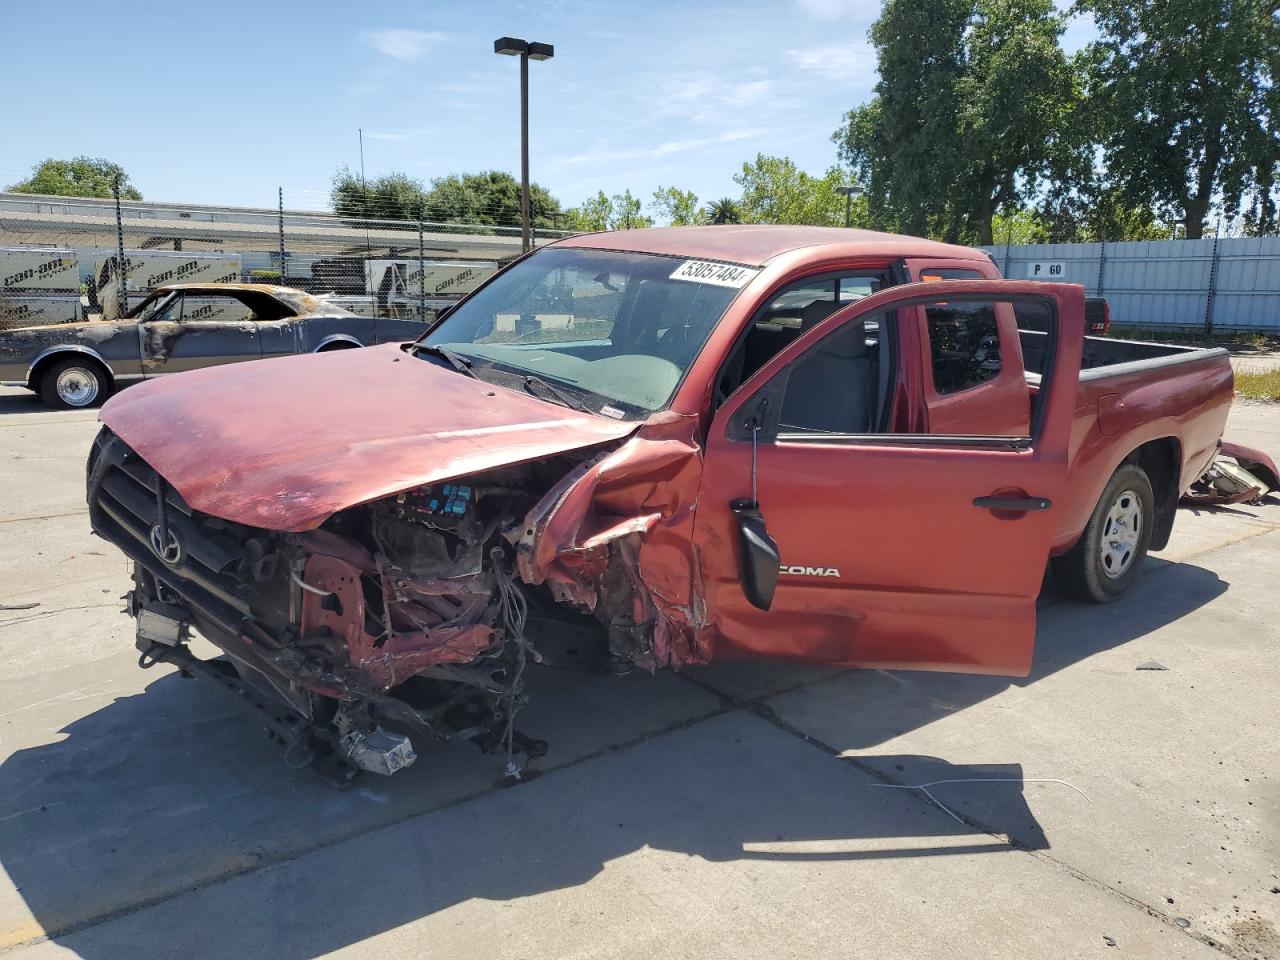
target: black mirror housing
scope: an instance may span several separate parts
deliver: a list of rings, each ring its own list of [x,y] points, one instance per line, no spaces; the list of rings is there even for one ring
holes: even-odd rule
[[[752,605],[764,611],[770,608],[775,592],[780,570],[780,553],[776,544],[768,532],[757,501],[742,499],[731,502],[730,508],[737,518],[739,537],[739,567],[740,581],[745,595]]]

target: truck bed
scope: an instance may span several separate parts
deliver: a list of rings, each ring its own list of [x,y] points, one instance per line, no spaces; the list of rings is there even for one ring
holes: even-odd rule
[[[1159,442],[1174,444],[1179,491],[1185,490],[1211,460],[1223,430],[1233,393],[1233,377],[1228,352],[1222,348],[1203,348],[1085,336],[1075,415],[1068,458],[1069,486],[1057,513],[1058,525],[1052,552],[1069,550],[1085,526],[1102,485],[1124,458],[1145,444]],[[1020,329],[1027,378],[1033,405],[1040,385],[1046,333]]]
[[[1205,355],[1219,353],[1226,355],[1226,350],[1219,348],[1202,348],[1142,341],[1133,341],[1099,337],[1085,336],[1082,350],[1081,381],[1114,374],[1104,369],[1122,365],[1131,370],[1138,364],[1160,367],[1196,359]],[[1030,382],[1038,382],[1045,358],[1044,344],[1047,334],[1033,330],[1019,329],[1024,365]]]

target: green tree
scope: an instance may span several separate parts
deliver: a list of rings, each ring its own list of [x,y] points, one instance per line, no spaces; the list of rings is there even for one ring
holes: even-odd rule
[[[653,226],[653,220],[642,214],[642,203],[628,189],[609,198],[602,190],[579,206],[566,211],[566,220],[569,229],[585,232],[639,228]]]
[[[799,170],[790,158],[758,154],[754,162],[744,163],[741,172],[733,177],[743,191],[739,205],[744,221],[754,223],[842,226],[845,220],[846,198],[836,190],[845,183],[845,174],[837,167],[832,167],[820,178]],[[863,200],[856,198],[860,216]]]
[[[660,218],[670,225],[677,226],[706,224],[707,220],[706,212],[699,205],[698,197],[691,191],[686,191],[673,187],[660,187],[653,192],[652,207]]]
[[[121,199],[142,200],[142,195],[131,183],[122,167],[104,159],[81,156],[70,160],[48,159],[34,166],[32,176],[25,180],[7,187],[8,192],[65,196],[109,198],[113,196],[113,188],[119,182]]]
[[[580,232],[601,232],[609,229],[609,223],[612,212],[612,203],[604,191],[599,191],[595,196],[587,199],[581,205],[568,209],[565,219],[568,229]]]
[[[1044,243],[1049,241],[1049,233],[1043,218],[1037,211],[1019,208],[1004,210],[994,215],[993,220],[994,243],[1015,245]]]
[[[460,222],[512,226],[520,225],[521,194],[519,181],[510,174],[497,171],[488,171],[476,174],[457,174],[434,179],[426,198],[426,217],[444,222]],[[559,201],[538,183],[530,183],[530,208],[531,222],[535,228],[555,228],[561,213]]]
[[[366,181],[344,165],[334,175],[331,185],[331,205],[338,215],[351,218],[371,218],[391,220],[416,220],[423,207],[426,194],[422,182],[402,173],[392,173]]]
[[[743,222],[743,214],[737,202],[731,198],[722,198],[708,204],[706,211],[706,217],[709,223],[718,225],[731,224],[739,224]]]
[[[653,226],[653,220],[642,213],[642,202],[627,189],[621,194],[616,194],[611,198],[612,206],[612,211],[610,219],[610,229],[633,229]]]
[[[1017,208],[1033,196],[1044,180],[1079,175],[1087,168],[1088,144],[1081,139],[1074,114],[1079,102],[1079,74],[1058,43],[1065,25],[1052,0],[888,0],[870,33],[879,61],[880,78],[872,101],[850,112],[833,138],[867,190],[869,218],[876,224],[910,233],[992,243],[992,220],[1001,207]]]
[[[1102,38],[1088,48],[1091,90],[1105,118],[1104,151],[1109,171],[1130,204],[1153,204],[1168,218],[1184,222],[1188,239],[1200,238],[1216,196],[1227,217],[1235,216],[1247,198],[1251,203],[1247,218],[1267,229],[1276,227],[1276,191],[1280,178],[1280,92],[1275,85],[1280,64],[1280,24],[1275,3],[1268,0],[1079,0],[1079,8],[1092,15]]]
[[[956,88],[963,71],[963,35],[972,13],[972,0],[887,0],[869,35],[877,54],[879,78],[872,101],[850,111],[834,137],[841,155],[864,185],[870,219],[874,224],[917,235],[939,235],[948,216],[951,186],[961,180],[962,166],[956,146],[957,118]]]
[[[1045,235],[1043,242],[1083,242],[1161,240],[1174,238],[1173,225],[1161,220],[1156,210],[1148,204],[1135,204],[1129,201],[1121,189],[1106,179],[1104,174],[1097,174],[1078,189],[1052,189],[1045,195],[1035,216]],[[996,243],[1004,242],[998,226],[995,231]]]
[[[425,188],[422,181],[395,172],[366,181],[345,166],[338,170],[332,181],[331,200],[335,212],[344,217],[415,221],[419,216],[429,221],[515,227],[520,225],[520,184],[511,174],[490,170],[474,174],[454,174],[433,179],[430,188]],[[559,202],[544,188],[537,184],[530,184],[531,219],[535,228],[554,228],[560,216]]]

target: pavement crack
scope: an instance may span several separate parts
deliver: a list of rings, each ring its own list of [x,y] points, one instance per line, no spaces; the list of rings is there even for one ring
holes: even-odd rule
[[[50,617],[61,613],[80,610],[97,609],[104,607],[112,607],[119,608],[121,602],[116,600],[90,604],[69,606],[44,610],[25,616],[0,620],[0,628],[8,626],[31,622],[37,620]]]
[[[51,514],[9,518],[0,519],[0,524],[22,523],[87,515],[89,511],[84,509],[62,513],[53,513]]]

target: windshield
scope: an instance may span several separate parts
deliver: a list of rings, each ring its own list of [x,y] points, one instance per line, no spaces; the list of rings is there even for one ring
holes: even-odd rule
[[[446,349],[470,362],[475,375],[502,382],[504,376],[535,377],[560,388],[569,387],[591,409],[615,417],[637,417],[664,407],[740,287],[758,272],[754,269],[713,264],[689,266],[690,260],[651,255],[554,247],[537,253],[512,267],[458,306],[422,342]]]

